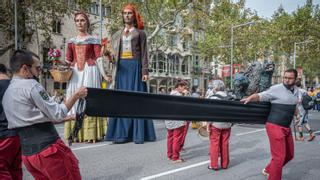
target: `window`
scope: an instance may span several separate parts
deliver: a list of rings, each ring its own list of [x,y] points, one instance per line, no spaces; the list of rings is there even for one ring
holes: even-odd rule
[[[61,22],[59,19],[58,21],[54,20],[53,23],[52,27],[52,31],[55,33],[59,33],[60,35],[61,31]]]
[[[183,45],[183,48],[185,51],[190,50],[191,45],[189,40],[185,40],[182,45]]]
[[[158,54],[158,58],[159,68],[159,73],[163,73],[166,72],[166,67],[167,65],[165,57],[161,54]]]
[[[96,15],[99,15],[100,13],[100,8],[99,4],[98,4],[94,2],[95,3],[91,3],[89,10],[89,13]],[[104,13],[105,9],[104,11],[104,6],[102,6],[102,14],[104,14]]]
[[[103,16],[107,16],[111,14],[111,9],[112,11],[111,6],[104,7],[106,6],[102,5],[102,14]]]
[[[170,55],[168,55],[169,69],[169,73],[172,74],[174,73],[174,68],[173,64],[174,60],[174,56]]]
[[[95,13],[93,14],[99,15],[100,14],[99,11],[100,11],[99,4],[96,4],[95,2]]]
[[[175,35],[169,35],[169,46],[176,46],[177,44],[177,36]]]
[[[197,55],[195,55],[195,61],[194,62],[195,66],[199,66],[199,56]]]
[[[189,57],[191,56],[188,56],[184,57],[184,58],[181,69],[183,75],[185,75],[189,74],[188,67]]]
[[[181,16],[179,14],[176,18],[175,24],[179,27],[181,27],[179,28],[183,27],[183,20]]]
[[[157,55],[153,55],[153,58],[150,60],[152,60],[151,63],[151,69],[154,74],[156,71],[157,66],[156,68],[157,63],[156,56]]]
[[[179,74],[179,59],[178,55],[174,55],[174,72],[175,74]]]
[[[76,5],[75,0],[68,0],[68,4],[69,8],[74,10],[75,8],[76,10]]]
[[[196,74],[200,73],[201,69],[200,68],[199,56],[197,54],[196,56],[195,54],[194,59],[193,65],[194,65],[193,69],[195,74]]]
[[[96,3],[92,3],[90,7],[89,13],[90,12],[91,14],[95,14],[96,12]]]

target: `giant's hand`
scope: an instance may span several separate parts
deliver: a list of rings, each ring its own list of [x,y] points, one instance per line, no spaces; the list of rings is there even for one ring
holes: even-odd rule
[[[147,75],[143,75],[142,77],[142,81],[147,82],[145,81],[149,80],[149,76]]]

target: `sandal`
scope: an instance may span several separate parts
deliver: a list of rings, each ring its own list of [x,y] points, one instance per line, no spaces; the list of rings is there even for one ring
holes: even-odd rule
[[[177,163],[181,163],[185,161],[182,159],[178,159],[176,160],[171,161],[175,164]]]

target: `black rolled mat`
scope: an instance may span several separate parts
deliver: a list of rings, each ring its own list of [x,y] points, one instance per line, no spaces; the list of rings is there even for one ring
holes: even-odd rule
[[[92,88],[88,88],[88,95],[86,99],[87,101],[85,114],[89,116],[104,117],[126,117],[139,118],[154,119],[181,120],[204,121],[227,122],[239,123],[262,124],[266,122],[270,109],[270,103],[250,103],[245,105],[237,101],[228,101],[207,99],[203,99],[188,97],[153,94],[138,92],[134,92],[115,90],[109,90]]]

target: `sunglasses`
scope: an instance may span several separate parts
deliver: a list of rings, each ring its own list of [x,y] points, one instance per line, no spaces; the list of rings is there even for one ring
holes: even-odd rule
[[[43,69],[42,66],[37,66],[35,68],[37,71],[41,71]],[[30,68],[29,69],[33,68],[32,67],[32,65],[25,65]]]

